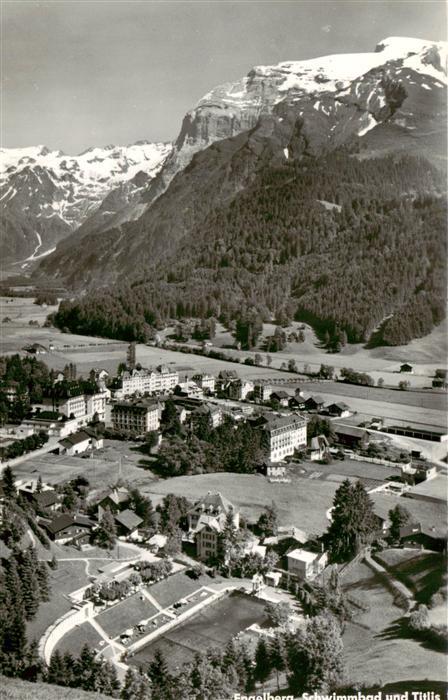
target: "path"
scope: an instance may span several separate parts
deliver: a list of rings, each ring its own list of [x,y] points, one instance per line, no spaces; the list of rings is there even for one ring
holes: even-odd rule
[[[144,595],[149,602],[160,612],[164,611],[162,607],[155,598],[144,587],[140,589],[140,593]],[[174,618],[174,614],[167,612],[169,611],[165,611],[166,613],[172,615]]]
[[[379,573],[386,576],[396,590],[406,597],[410,604],[414,602],[414,596],[411,590],[404,584],[396,578],[393,574],[372,558],[370,552],[366,552],[364,556],[364,560],[367,565],[374,570]]]

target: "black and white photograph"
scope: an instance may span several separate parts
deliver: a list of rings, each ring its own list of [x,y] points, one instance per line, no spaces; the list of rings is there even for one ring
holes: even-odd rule
[[[446,700],[448,689],[448,603],[447,48],[446,0],[0,0],[0,700]]]

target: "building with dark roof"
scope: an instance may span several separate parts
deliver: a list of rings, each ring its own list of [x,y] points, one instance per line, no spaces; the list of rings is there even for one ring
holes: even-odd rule
[[[143,401],[125,402],[121,401],[114,405],[111,412],[112,424],[115,430],[128,432],[136,436],[141,436],[150,431],[156,431],[160,428],[159,405],[157,401]]]
[[[335,425],[334,430],[338,443],[352,449],[362,449],[366,447],[369,441],[369,434],[363,429],[355,426],[341,425]]]
[[[433,551],[445,551],[447,548],[447,531],[439,528],[426,526],[419,523],[412,523],[400,528],[400,541],[404,547],[419,549],[427,549]]]
[[[103,446],[103,438],[96,435],[93,431],[85,430],[81,430],[66,437],[59,441],[60,449],[60,454],[74,455],[81,454],[89,450],[101,449]]]
[[[40,523],[47,531],[50,538],[57,543],[62,544],[75,540],[82,536],[90,534],[95,525],[90,519],[85,516],[64,513],[49,521],[41,520]]]
[[[227,499],[219,492],[214,493],[208,492],[206,496],[196,502],[192,509],[187,514],[189,533],[189,538],[195,542],[197,556],[204,561],[215,559],[219,555],[220,537],[226,523],[227,516],[231,511],[234,527],[239,529],[239,514],[231,502]]]
[[[265,413],[261,418],[253,422],[253,425],[264,431],[269,461],[274,462],[282,461],[285,457],[293,455],[296,450],[306,448],[307,440],[307,426],[305,418],[298,414],[287,414]]]
[[[126,509],[113,516],[117,527],[117,533],[119,537],[134,538],[138,537],[138,528],[143,522],[141,517],[137,516],[135,512],[129,509]]]

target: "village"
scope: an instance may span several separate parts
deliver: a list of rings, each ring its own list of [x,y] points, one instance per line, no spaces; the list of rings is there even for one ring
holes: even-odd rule
[[[382,589],[386,577],[391,603],[404,597],[407,616],[420,604],[414,583],[406,584],[399,568],[426,557],[440,570],[447,544],[445,511],[446,465],[442,458],[448,437],[441,429],[404,426],[377,416],[359,417],[348,399],[329,402],[295,384],[246,379],[235,369],[221,369],[216,376],[208,372],[184,372],[171,363],[145,369],[138,361],[136,345],[132,342],[116,376],[101,368],[92,368],[87,380],[78,378],[74,363],[52,373],[38,400],[23,396],[23,383],[4,379],[0,391],[13,411],[28,398],[27,409],[18,425],[6,424],[1,428],[2,480],[3,521],[9,511],[5,497],[12,484],[18,503],[25,504],[35,519],[24,535],[54,567],[55,590],[66,566],[71,576],[63,577],[64,605],[58,605],[37,625],[39,657],[48,665],[64,653],[79,654],[86,643],[97,656],[112,663],[121,681],[129,670],[151,662],[157,652],[165,653],[173,670],[192,660],[192,648],[205,649],[202,634],[212,635],[215,621],[226,615],[225,631],[213,641],[223,647],[235,638],[255,651],[261,639],[270,639],[278,627],[290,630],[303,628],[320,591],[327,591],[336,575],[345,592],[350,619],[372,614],[361,588],[368,569]],[[325,532],[331,528],[335,498],[343,484],[359,484],[372,504],[375,524],[350,565],[335,565]],[[430,625],[442,620],[445,601],[437,601],[438,590],[430,590],[436,601]],[[3,559],[12,551],[3,537]],[[236,459],[227,446],[237,444]],[[351,622],[347,636],[353,635],[356,622]],[[321,366],[322,377],[329,373],[326,365]],[[441,448],[434,459],[433,444]]]

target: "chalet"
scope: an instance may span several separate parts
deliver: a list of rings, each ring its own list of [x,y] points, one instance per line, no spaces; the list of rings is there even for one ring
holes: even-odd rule
[[[311,412],[315,412],[319,413],[323,409],[324,401],[321,396],[312,396],[307,398],[304,403],[306,411]]]
[[[66,437],[59,441],[60,450],[60,454],[63,454],[72,456],[81,454],[87,451],[97,450],[102,448],[104,442],[102,437],[96,435],[93,431],[81,430]]]
[[[84,516],[64,513],[49,521],[40,520],[40,522],[47,531],[50,539],[57,543],[62,544],[76,540],[80,537],[90,534],[95,525],[90,519]]]
[[[319,461],[329,454],[329,443],[325,435],[320,435],[312,438],[308,449],[308,453],[311,461]]]
[[[312,580],[322,572],[328,563],[328,555],[326,552],[322,553],[317,553],[298,548],[292,551],[287,554],[288,569],[288,573],[296,577],[301,580]]]
[[[326,407],[327,412],[331,416],[342,418],[350,416],[350,408],[346,403],[342,402],[336,402]]]
[[[136,539],[138,536],[138,527],[141,525],[143,521],[141,517],[137,516],[135,512],[129,509],[125,509],[114,516],[115,523],[117,527],[117,536],[132,539]]]
[[[288,407],[290,398],[290,395],[286,392],[282,390],[279,390],[272,392],[270,399],[272,401],[277,403],[281,406],[284,407]]]
[[[362,449],[366,447],[369,441],[369,437],[367,432],[364,429],[353,426],[341,425],[335,425],[334,429],[337,441],[340,444],[351,449]]]
[[[224,529],[229,512],[232,516],[234,526],[239,529],[239,514],[231,503],[231,502],[219,493],[208,492],[206,496],[196,502],[192,509],[187,513],[189,538],[196,543],[196,552],[199,559],[204,560],[213,559],[217,557],[219,553],[221,535]]]
[[[58,498],[56,491],[52,490],[47,490],[39,493],[35,493],[33,499],[36,505],[39,510],[46,511],[54,512],[61,509],[61,504]]]
[[[444,551],[447,547],[447,532],[438,528],[425,526],[420,523],[415,523],[406,525],[400,529],[400,542],[405,547],[419,549],[427,549],[433,551]]]
[[[251,381],[238,379],[229,383],[227,389],[227,394],[230,399],[241,401],[245,400],[254,390],[254,383]]]
[[[30,479],[28,480],[16,480],[15,484],[18,494],[24,498],[29,502],[33,502],[38,494],[47,492],[54,493],[54,489],[49,485],[42,482],[40,483],[38,479]]]
[[[38,354],[46,354],[48,351],[46,347],[38,343],[33,343],[33,344],[22,347],[24,348],[22,349],[30,354],[40,355]]]
[[[406,363],[404,363],[400,365],[400,370],[399,368],[400,373],[413,373],[413,368],[410,364]]]
[[[98,510],[97,515],[98,519],[100,519],[104,513],[107,508],[113,513],[117,513],[126,509],[128,502],[129,504],[130,496],[129,491],[123,487],[118,487],[113,489],[105,496],[102,499],[97,505]]]

